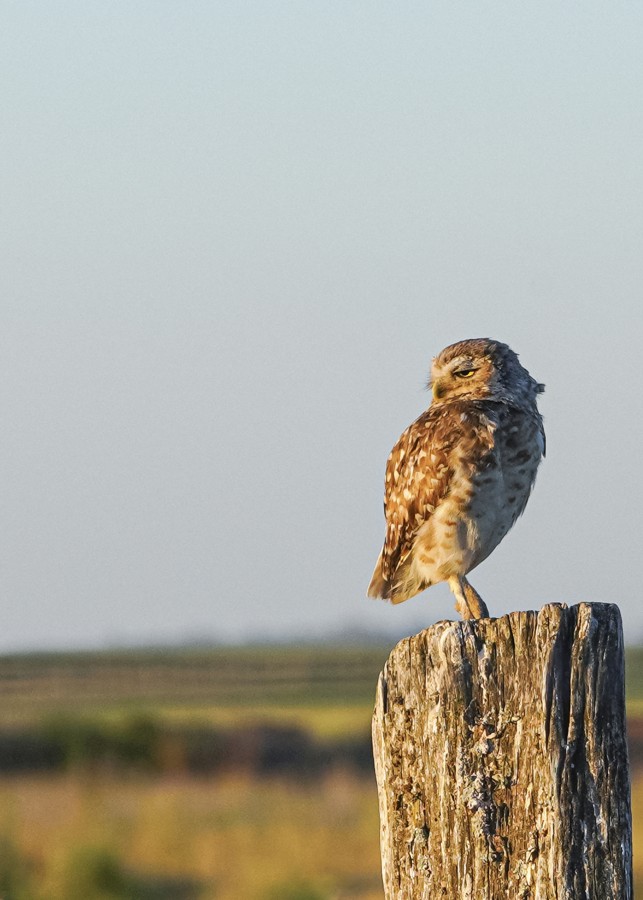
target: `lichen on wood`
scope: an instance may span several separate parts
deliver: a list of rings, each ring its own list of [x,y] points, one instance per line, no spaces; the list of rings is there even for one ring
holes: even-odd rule
[[[497,619],[439,623],[396,646],[380,676],[373,722],[373,742],[380,808],[383,883],[387,900],[492,900],[632,900],[630,792],[625,727],[623,638],[619,608],[608,604],[582,604],[570,608],[555,603],[537,612],[516,612]]]

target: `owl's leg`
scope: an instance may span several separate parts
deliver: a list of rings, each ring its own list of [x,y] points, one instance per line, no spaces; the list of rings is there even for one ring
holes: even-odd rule
[[[456,610],[464,620],[475,618],[468,605],[464,590],[464,578],[453,576],[447,580],[456,601],[455,606]]]
[[[473,611],[473,618],[489,618],[489,612],[487,606],[478,593],[468,581],[466,578],[462,578],[464,591],[468,607]]]
[[[488,611],[484,602],[475,590],[463,576],[453,576],[447,580],[456,600],[455,608],[465,620],[488,617]]]

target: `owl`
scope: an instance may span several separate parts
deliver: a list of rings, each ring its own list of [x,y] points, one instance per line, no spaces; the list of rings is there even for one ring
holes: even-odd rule
[[[507,344],[485,338],[460,341],[445,348],[433,361],[429,383],[433,398],[429,408],[404,431],[387,460],[384,505],[386,524],[385,540],[367,594],[399,604],[438,582],[448,582],[456,600],[456,610],[466,619],[489,616],[486,604],[465,577],[493,551],[525,509],[545,448],[544,428],[536,400],[545,387],[534,380]]]

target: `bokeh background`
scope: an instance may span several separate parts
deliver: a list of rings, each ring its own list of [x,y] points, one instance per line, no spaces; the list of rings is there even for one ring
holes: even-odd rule
[[[364,599],[383,535],[383,469],[391,444],[429,402],[424,387],[431,359],[445,345],[464,337],[491,336],[509,343],[546,390],[542,402],[549,452],[524,519],[474,575],[494,615],[551,601],[617,601],[633,647],[643,639],[643,605],[638,601],[639,509],[643,499],[639,386],[643,315],[643,8],[625,0],[585,3],[6,2],[0,11],[3,671],[26,691],[6,695],[6,738],[46,731],[65,760],[46,783],[63,793],[51,802],[51,833],[85,834],[105,778],[123,784],[120,751],[131,727],[158,736],[173,718],[224,730],[260,722],[302,729],[311,741],[352,737],[367,723],[367,687],[394,639],[452,614],[452,599],[443,585],[397,608]],[[104,871],[111,886],[90,891],[214,891],[217,897],[379,896],[367,880],[285,868],[263,883],[229,887],[223,875],[195,873],[167,850],[148,855],[111,824],[70,858],[41,839],[23,847],[32,771],[7,782],[5,827],[23,886],[4,890],[70,897],[61,872]],[[200,647],[251,643],[370,645],[359,694],[363,717],[345,732],[348,668],[324,690],[325,725],[305,713],[306,698],[239,696],[240,719],[230,690],[239,668],[221,648],[207,659],[216,684],[229,686],[194,700],[202,675],[169,703],[173,673],[153,697],[140,685],[154,679],[157,665],[132,650],[125,687],[107,673],[102,688],[86,668],[105,673],[107,647]],[[349,820],[373,786],[332,757],[335,782],[311,806],[320,809],[329,796]],[[170,795],[166,779],[193,789],[155,742],[150,823]],[[253,769],[243,783],[299,802],[306,792],[283,783],[281,791]],[[112,748],[92,763],[93,778],[77,774],[88,743],[104,740]],[[236,836],[223,856],[245,839],[232,813],[207,811],[208,821],[224,821]],[[256,659],[247,665],[269,682],[277,673]],[[111,738],[86,737],[110,718]],[[309,684],[301,669],[285,667],[294,684]],[[159,841],[176,847],[181,828]]]

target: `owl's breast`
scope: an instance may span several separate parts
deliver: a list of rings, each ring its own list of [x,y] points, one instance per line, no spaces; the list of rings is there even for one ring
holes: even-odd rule
[[[476,566],[488,556],[508,532],[524,510],[532,489],[544,449],[542,428],[538,419],[522,412],[514,411],[500,422],[495,430],[493,447],[472,473],[469,505],[466,515],[469,547],[471,551],[470,569]]]

